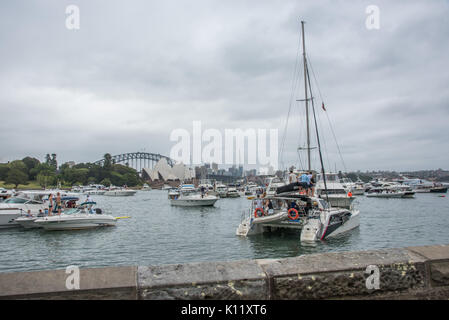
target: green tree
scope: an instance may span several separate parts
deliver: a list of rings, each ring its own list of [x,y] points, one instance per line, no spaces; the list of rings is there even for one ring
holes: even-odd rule
[[[7,176],[10,169],[8,165],[9,164],[3,163],[1,164],[0,165],[0,180],[5,180]]]
[[[111,170],[112,162],[112,156],[108,153],[107,152],[104,156],[104,161],[103,168],[108,171]]]
[[[28,170],[26,165],[25,164],[22,160],[15,160],[11,162],[8,165],[10,169],[17,169],[21,171],[26,174],[27,174]]]
[[[107,187],[109,187],[111,184],[111,180],[108,178],[106,178],[104,179],[99,183]]]
[[[40,186],[44,188],[47,188],[48,186],[55,185],[56,183],[56,177],[54,173],[47,173],[43,172],[38,174],[37,175],[36,179]]]
[[[57,169],[57,165],[56,154],[53,153],[51,156],[51,160],[50,162],[51,166],[55,168],[55,170]]]
[[[38,159],[34,158],[28,156],[28,157],[23,158],[22,161],[26,166],[27,168],[27,173],[29,177],[30,180],[35,180],[36,174],[31,170],[33,169],[40,164],[40,161]]]
[[[112,184],[117,186],[121,186],[125,184],[125,181],[124,176],[117,172],[111,172],[110,176],[110,180]]]
[[[17,188],[19,184],[27,184],[28,178],[27,174],[21,170],[17,168],[11,168],[8,173],[7,178],[6,176],[5,183],[7,184],[11,184],[15,185],[15,188]]]

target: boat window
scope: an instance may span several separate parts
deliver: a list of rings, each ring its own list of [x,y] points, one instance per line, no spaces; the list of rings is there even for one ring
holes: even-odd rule
[[[5,199],[4,203],[9,203],[20,204],[27,203],[28,201],[27,199],[17,198],[11,198],[6,200]]]

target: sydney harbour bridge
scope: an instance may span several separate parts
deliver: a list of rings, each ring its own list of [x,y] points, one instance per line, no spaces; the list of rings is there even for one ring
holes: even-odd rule
[[[127,153],[111,156],[112,163],[119,163],[135,169],[139,172],[141,172],[143,168],[153,168],[156,163],[163,158],[165,158],[170,166],[173,166],[175,163],[175,161],[168,157],[160,154],[149,153],[143,152],[133,152],[131,153]],[[104,158],[93,163],[95,164],[103,165],[105,160]]]

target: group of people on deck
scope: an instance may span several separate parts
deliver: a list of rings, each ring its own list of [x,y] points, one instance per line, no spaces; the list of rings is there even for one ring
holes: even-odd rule
[[[312,172],[310,172],[312,171],[304,172],[300,175],[295,174],[291,168],[290,170],[289,179],[289,183],[298,183],[299,187],[299,191],[300,193],[304,193],[308,196],[314,196],[315,190],[315,185],[316,183],[315,178]]]

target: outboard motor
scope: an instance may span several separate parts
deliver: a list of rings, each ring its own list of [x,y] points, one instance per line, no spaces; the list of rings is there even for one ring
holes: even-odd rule
[[[102,210],[99,208],[95,208],[96,215],[97,214],[102,214]]]

